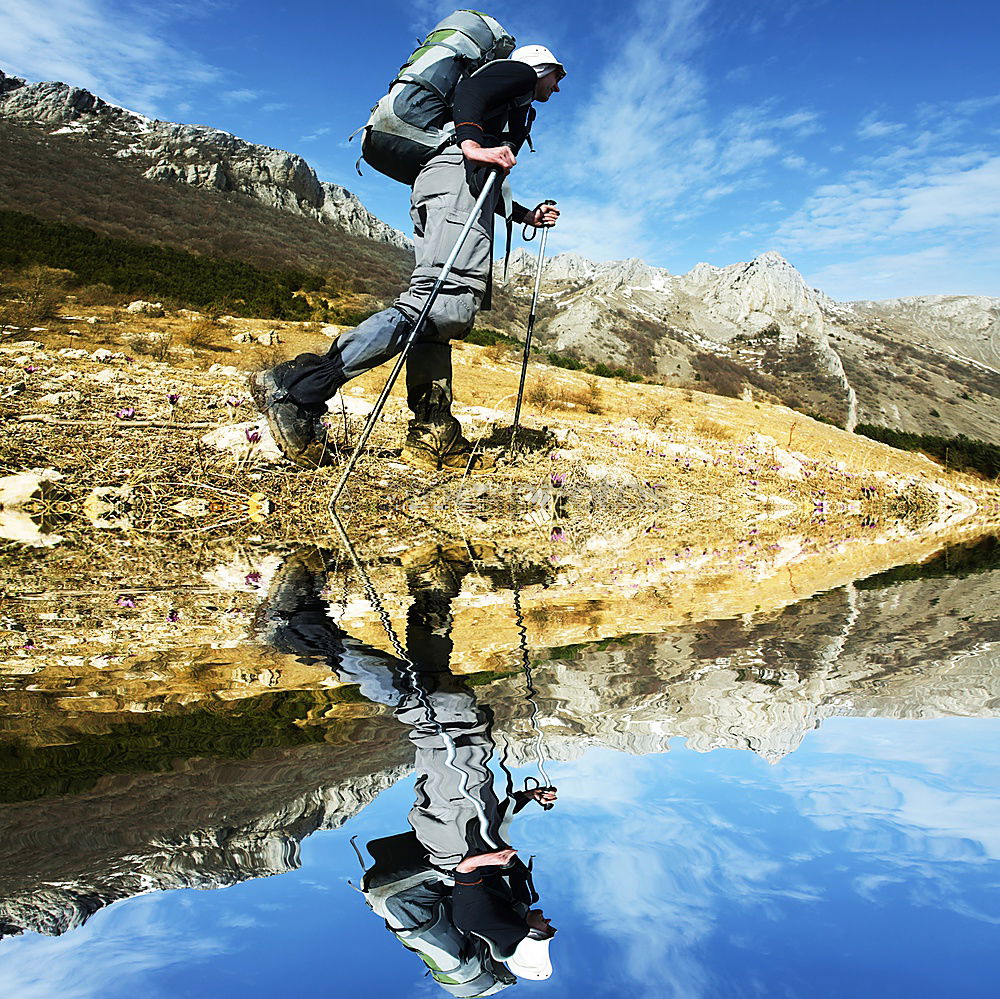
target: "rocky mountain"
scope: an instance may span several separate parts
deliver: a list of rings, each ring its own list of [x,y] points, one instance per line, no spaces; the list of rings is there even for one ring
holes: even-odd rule
[[[635,259],[599,264],[569,253],[548,260],[537,334],[542,350],[676,384],[690,383],[730,396],[762,395],[851,429],[859,422],[942,436],[961,434],[989,441],[1000,439],[1000,354],[1000,299],[981,296],[932,296],[877,302],[836,302],[807,284],[795,266],[774,252],[721,268],[703,262],[680,276]],[[126,169],[158,190],[238,194],[286,218],[321,229],[330,224],[401,258],[410,241],[373,216],[347,189],[321,181],[300,156],[247,142],[211,127],[156,121],[109,103],[85,90],[60,83],[30,83],[0,74],[0,120],[42,136],[47,149],[67,147],[88,153],[88,181],[103,168]],[[178,233],[155,228],[153,215],[127,218],[96,190],[67,219],[144,240],[178,241]],[[522,331],[536,258],[523,249],[512,255],[508,293],[498,295],[498,309],[479,320],[515,337]],[[390,298],[406,267],[397,259],[341,267],[359,289]],[[0,163],[0,206],[52,217],[52,202],[78,197],[65,189],[56,194],[9,192],[11,168]],[[212,239],[189,225],[179,241],[199,252],[241,253],[239,235],[250,228],[219,219]],[[298,232],[279,241],[285,261],[318,268],[327,263],[320,238],[309,257]],[[21,143],[27,171],[60,169]],[[358,257],[357,245],[341,254],[348,262]],[[206,214],[200,205],[189,213],[201,220]],[[182,213],[160,210],[160,217],[175,218]],[[109,175],[101,191],[115,189]]]
[[[178,124],[154,120],[104,101],[87,90],[55,82],[32,83],[0,73],[0,117],[17,123],[43,127],[50,136],[85,141],[99,148],[101,153],[138,169],[146,179],[169,184],[183,184],[225,192],[241,192],[262,204],[336,226],[346,232],[406,249],[411,241],[370,213],[354,194],[341,186],[321,181],[304,158],[281,150],[250,143],[228,133],[207,126]]]
[[[807,283],[792,264],[773,251],[751,261],[720,268],[702,262],[685,275],[675,275],[636,259],[598,264],[574,254],[560,254],[547,262],[539,344],[545,349],[667,380],[698,380],[727,395],[766,392],[796,408],[831,419],[850,429],[860,421],[926,434],[964,434],[992,441],[1000,435],[1000,360],[996,338],[1000,328],[1000,299],[977,296],[938,296],[876,302],[837,303]],[[512,294],[522,299],[529,295],[537,258],[521,248],[511,258]]]

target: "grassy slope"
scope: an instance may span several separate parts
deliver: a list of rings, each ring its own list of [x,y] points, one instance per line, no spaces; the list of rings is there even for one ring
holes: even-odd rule
[[[82,225],[103,235],[243,261],[268,271],[292,267],[322,273],[336,286],[344,286],[382,298],[393,297],[412,266],[412,255],[403,250],[346,233],[332,226],[270,208],[242,195],[213,192],[182,185],[165,185],[146,180],[134,168],[99,155],[87,141],[70,136],[53,138],[37,130],[0,120],[0,208],[29,214],[43,219]]]

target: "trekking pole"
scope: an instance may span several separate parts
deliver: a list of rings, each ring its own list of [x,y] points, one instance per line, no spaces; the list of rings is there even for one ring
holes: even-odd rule
[[[512,427],[509,453],[513,452],[518,425],[524,390],[532,336],[536,315],[536,307],[539,294],[543,263],[548,230],[549,226],[543,226],[533,293],[527,327],[520,379]],[[554,200],[545,200],[542,205],[556,205]]]
[[[369,437],[385,405],[405,362],[409,350],[420,334],[439,293],[475,221],[478,217],[488,197],[499,174],[498,170],[492,170],[489,174],[474,206],[451,252],[446,260],[418,317],[398,357],[395,365],[366,423],[359,440],[344,469],[330,500],[329,507],[333,511],[355,464]]]
[[[516,624],[519,634],[519,643],[522,656],[522,663],[526,684],[526,699],[530,705],[529,721],[535,733],[534,746],[537,767],[542,781],[536,780],[536,786],[546,790],[555,790],[545,769],[543,759],[543,735],[538,720],[539,709],[535,697],[537,691],[534,686],[531,671],[530,656],[527,641],[527,633],[520,602],[520,590],[515,581],[513,592]],[[550,810],[553,806],[552,802],[546,803],[538,802],[544,810]],[[527,777],[524,787],[527,791]]]

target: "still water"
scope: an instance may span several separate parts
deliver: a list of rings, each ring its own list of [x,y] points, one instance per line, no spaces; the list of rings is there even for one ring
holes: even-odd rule
[[[98,660],[52,654],[46,672],[31,666],[32,638],[5,676],[0,830],[0,994],[21,997],[369,995],[391,997],[491,994],[507,987],[527,996],[993,996],[1000,927],[1000,561],[996,537],[754,611],[705,619],[685,609],[669,627],[652,629],[641,593],[612,605],[556,590],[552,560],[513,559],[487,545],[437,546],[366,566],[352,550],[297,549],[246,575],[252,607],[211,605],[247,624],[241,638],[222,632],[214,646],[116,658],[114,642]]]

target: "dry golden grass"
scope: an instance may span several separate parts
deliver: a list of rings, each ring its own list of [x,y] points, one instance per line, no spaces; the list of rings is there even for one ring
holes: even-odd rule
[[[733,435],[732,431],[728,428],[712,420],[704,418],[700,418],[695,421],[693,429],[697,433],[707,438],[720,441],[732,439]]]

